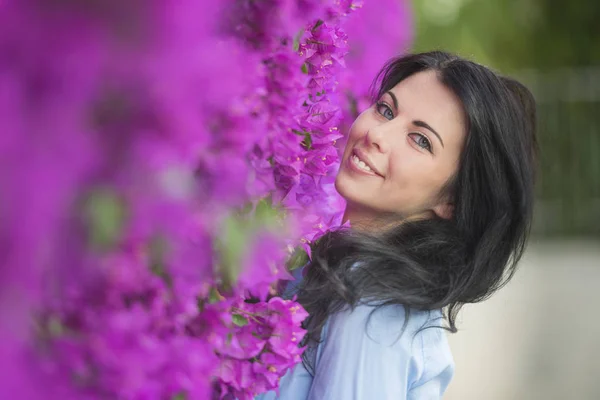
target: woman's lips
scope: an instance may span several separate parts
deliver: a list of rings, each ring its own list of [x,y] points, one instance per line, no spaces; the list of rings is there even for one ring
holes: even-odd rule
[[[364,175],[373,176],[382,176],[378,174],[368,165],[354,152],[348,157],[347,161],[349,168],[353,171]]]
[[[369,159],[363,152],[358,149],[354,149],[348,158],[348,162],[351,169],[357,172],[360,172],[367,175],[383,177],[374,167],[372,162]]]

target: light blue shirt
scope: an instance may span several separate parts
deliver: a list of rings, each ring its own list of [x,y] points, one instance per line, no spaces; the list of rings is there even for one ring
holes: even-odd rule
[[[281,378],[279,392],[272,391],[256,396],[256,400],[399,400],[428,400],[441,398],[454,373],[454,364],[444,329],[434,327],[422,330],[426,327],[442,325],[441,311],[418,311],[412,309],[404,333],[402,329],[405,322],[405,307],[398,305],[385,306],[377,309],[372,305],[360,304],[352,310],[348,308],[330,316],[323,329],[320,343],[309,353],[314,369],[314,378],[301,362]]]

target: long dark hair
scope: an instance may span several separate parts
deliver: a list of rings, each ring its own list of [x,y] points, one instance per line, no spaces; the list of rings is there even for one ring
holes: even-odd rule
[[[535,136],[535,102],[532,95],[523,85],[512,79],[500,76],[486,67],[445,52],[437,51],[394,58],[387,63],[373,82],[374,100],[404,79],[421,71],[434,70],[441,82],[459,98],[463,106],[467,122],[467,135],[458,170],[446,185],[442,196],[448,196],[455,206],[451,219],[434,218],[404,223],[380,234],[341,230],[329,232],[314,244],[311,261],[304,280],[298,290],[298,299],[311,316],[305,321],[308,331],[305,343],[319,340],[321,330],[328,316],[346,306],[354,307],[359,302],[371,302],[378,305],[402,304],[409,318],[411,309],[426,310],[443,309],[448,331],[456,332],[456,317],[461,305],[485,300],[513,276],[517,264],[523,253],[529,233],[533,209],[535,165],[537,146]]]

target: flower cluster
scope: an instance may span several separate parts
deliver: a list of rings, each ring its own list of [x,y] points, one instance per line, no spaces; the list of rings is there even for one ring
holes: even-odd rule
[[[275,180],[275,199],[289,210],[294,210],[300,217],[301,235],[308,251],[307,243],[333,226],[340,226],[344,204],[333,188],[333,176],[339,165],[336,141],[342,136],[337,128],[341,117],[340,106],[332,96],[337,90],[336,76],[344,65],[343,58],[347,52],[346,35],[333,21],[340,16],[342,10],[328,9],[329,20],[319,20],[296,35],[294,45],[297,49],[297,54],[289,54],[289,49],[275,49],[267,61],[269,72],[267,80],[268,99],[266,111],[269,118],[270,134],[257,148],[257,156],[270,160]],[[294,105],[297,112],[289,113],[289,105]]]
[[[149,0],[145,2],[6,0],[0,9],[0,164],[0,311],[4,317],[0,323],[0,398],[47,398],[206,399],[214,397],[246,399],[277,387],[280,376],[300,360],[305,312],[297,302],[273,296],[277,281],[292,279],[285,268],[289,247],[308,242],[340,221],[343,202],[335,194],[332,178],[338,165],[337,143],[344,106],[337,95],[349,41],[342,27],[358,4],[349,0],[229,0],[221,2]]]
[[[287,370],[299,362],[301,358],[302,348],[298,345],[304,336],[305,331],[299,327],[308,314],[294,301],[273,297],[269,301],[252,304],[241,302],[232,307],[233,313],[233,321],[237,328],[228,342],[221,341],[215,347],[221,362],[217,371],[221,393],[230,394],[241,400],[251,400],[254,394],[276,389],[280,378]]]

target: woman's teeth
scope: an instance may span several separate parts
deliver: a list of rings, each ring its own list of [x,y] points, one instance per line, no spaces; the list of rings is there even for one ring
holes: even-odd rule
[[[355,155],[352,155],[351,159],[354,164],[361,169],[368,172],[373,172],[373,170]]]

